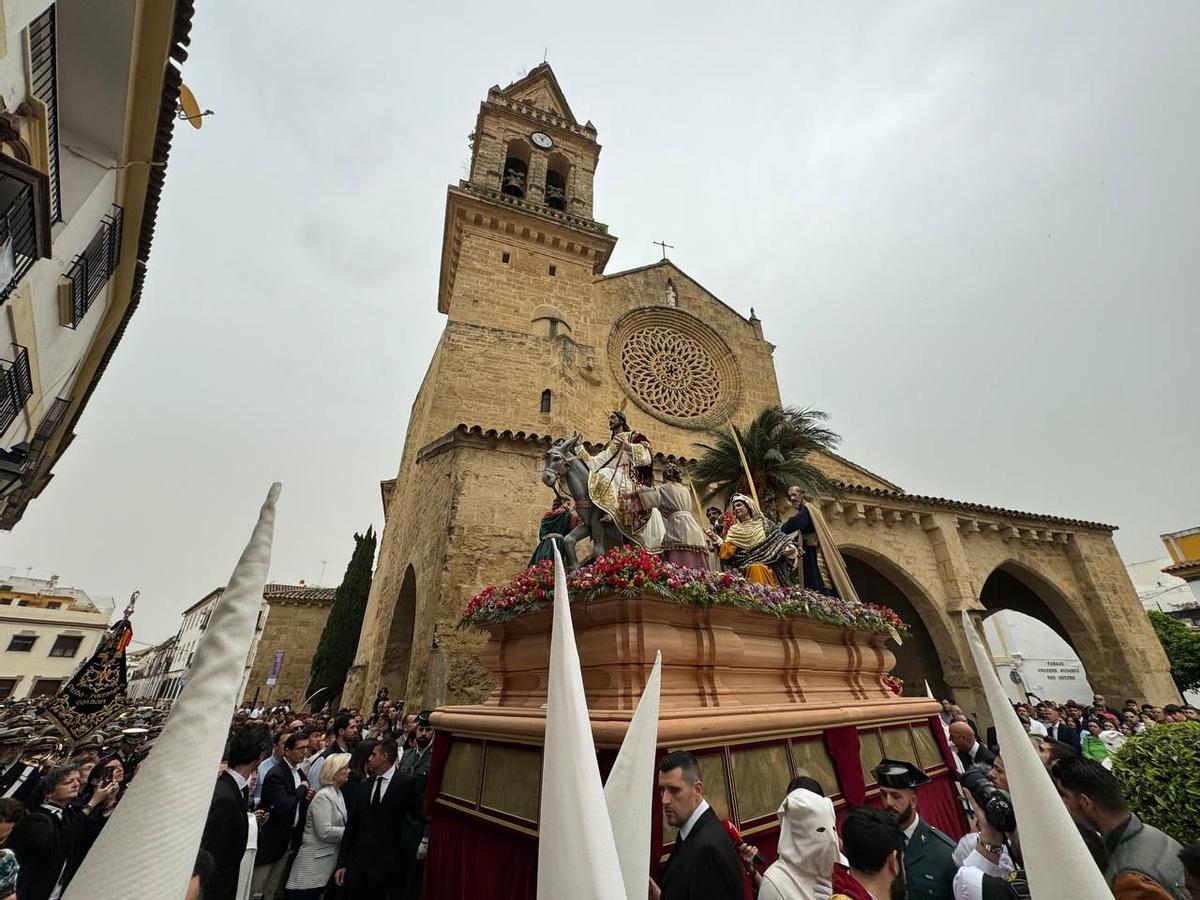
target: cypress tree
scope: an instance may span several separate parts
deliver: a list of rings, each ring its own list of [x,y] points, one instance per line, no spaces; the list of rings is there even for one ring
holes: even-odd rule
[[[355,548],[342,581],[336,591],[333,603],[311,664],[307,693],[311,695],[322,688],[327,688],[314,698],[311,705],[314,710],[340,696],[354,658],[371,585],[373,565],[377,541],[373,528],[369,526],[365,534],[354,534]]]

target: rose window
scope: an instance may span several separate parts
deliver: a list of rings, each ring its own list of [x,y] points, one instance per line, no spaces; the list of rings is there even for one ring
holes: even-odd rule
[[[695,317],[678,309],[662,307],[645,307],[628,312],[615,326],[609,341],[609,353],[613,369],[628,394],[641,408],[662,420],[686,427],[703,428],[723,423],[738,398],[740,386],[738,369],[729,349],[713,329]]]

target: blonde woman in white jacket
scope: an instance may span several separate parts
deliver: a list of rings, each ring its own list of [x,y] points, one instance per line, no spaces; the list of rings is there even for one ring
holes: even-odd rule
[[[340,788],[349,777],[350,753],[339,753],[327,756],[320,769],[319,782],[320,788],[308,807],[301,844],[296,854],[286,886],[285,897],[289,900],[320,900],[337,864],[339,846],[346,826],[347,812]]]

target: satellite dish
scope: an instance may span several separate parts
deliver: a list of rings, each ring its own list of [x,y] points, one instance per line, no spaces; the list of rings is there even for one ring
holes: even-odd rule
[[[195,96],[185,84],[180,85],[178,104],[179,109],[178,118],[187,120],[195,129],[201,129],[203,117],[213,114],[212,110],[201,111]]]

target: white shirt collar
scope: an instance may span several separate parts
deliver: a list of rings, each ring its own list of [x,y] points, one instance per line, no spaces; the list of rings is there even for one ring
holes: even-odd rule
[[[972,746],[968,751],[968,756],[973,760],[975,759],[980,749],[980,745],[978,741],[975,741]]]
[[[248,783],[247,779],[234,769],[228,767],[226,771],[235,781],[239,790],[243,790],[247,787]]]
[[[386,789],[389,784],[392,777],[397,769],[397,765],[395,762],[390,768],[377,777],[383,782],[384,788],[380,790]]]
[[[686,840],[689,833],[698,819],[704,812],[710,808],[706,800],[702,799],[700,803],[689,818],[679,829],[679,835],[681,839]]]
[[[904,832],[906,843],[911,840],[914,833],[920,823],[920,819],[919,815],[915,814],[912,822],[908,828],[904,829]]]
[[[47,811],[56,818],[62,820],[64,813],[64,808],[50,803],[43,803],[42,808]]]

